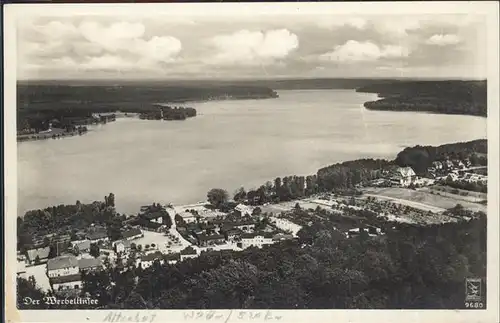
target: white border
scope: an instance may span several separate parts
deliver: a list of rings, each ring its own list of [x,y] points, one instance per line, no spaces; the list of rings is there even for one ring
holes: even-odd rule
[[[483,14],[487,16],[488,32],[488,106],[489,110],[488,125],[489,158],[488,235],[488,299],[487,310],[290,310],[272,311],[273,315],[282,315],[281,322],[309,322],[313,320],[343,322],[438,322],[499,322],[498,311],[499,296],[498,291],[499,246],[498,231],[499,227],[498,216],[498,165],[499,75],[499,57],[498,2],[397,2],[363,3],[359,2],[339,3],[184,3],[158,4],[12,4],[4,6],[4,108],[5,186],[6,190],[5,203],[5,228],[6,274],[5,278],[6,318],[8,322],[101,322],[110,311],[91,311],[75,310],[69,311],[47,310],[37,310],[21,311],[16,310],[15,285],[16,241],[15,230],[17,202],[17,151],[15,135],[16,79],[16,39],[15,20],[43,14],[48,16],[87,15],[123,15],[144,16],[155,14],[213,17],[228,15],[236,15],[240,17],[260,15],[288,15],[297,17],[306,14],[344,14],[367,15],[428,14]],[[184,314],[188,311],[180,310],[157,310],[155,322],[175,322],[186,321]],[[120,313],[134,315],[139,312],[143,315],[154,311],[125,310]],[[236,322],[240,311],[235,310],[227,322]],[[231,312],[227,311],[217,311],[225,318],[216,322],[225,322]],[[262,318],[252,321],[264,321]]]

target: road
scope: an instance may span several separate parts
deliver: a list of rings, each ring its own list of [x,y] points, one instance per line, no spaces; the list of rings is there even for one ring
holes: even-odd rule
[[[165,206],[165,208],[171,219],[172,225],[169,231],[171,234],[179,238],[179,240],[183,246],[185,248],[189,246],[191,246],[196,250],[199,255],[200,251],[200,248],[194,245],[193,245],[187,240],[177,231],[176,226],[175,216],[177,213],[174,207]]]

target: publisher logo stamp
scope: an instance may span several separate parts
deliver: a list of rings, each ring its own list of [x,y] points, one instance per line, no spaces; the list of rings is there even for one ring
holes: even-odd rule
[[[465,285],[465,301],[481,301],[482,299],[482,283],[481,279],[477,278],[466,278]]]

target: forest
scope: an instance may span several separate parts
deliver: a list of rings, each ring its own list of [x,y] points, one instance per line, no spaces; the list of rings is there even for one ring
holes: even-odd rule
[[[117,85],[109,84],[105,86],[87,84],[83,86],[21,83],[17,87],[17,124],[18,130],[32,128],[39,130],[46,130],[49,120],[55,119],[59,120],[75,118],[90,118],[93,113],[106,113],[119,111],[133,113],[155,113],[159,110],[156,104],[167,103],[183,103],[195,101],[202,101],[229,97],[233,99],[262,98],[277,98],[277,93],[269,88],[263,87],[226,85],[216,86],[207,84],[203,86],[190,86],[150,84]],[[165,109],[165,120],[181,120],[195,115],[196,111],[192,108],[183,108],[179,109]]]
[[[270,309],[458,309],[464,307],[464,277],[477,277],[486,280],[486,215],[478,212],[473,220],[423,227],[401,224],[388,231],[383,236],[369,237],[363,234],[354,238],[348,238],[336,231],[333,225],[318,223],[299,231],[299,241],[286,241],[259,249],[250,248],[240,252],[207,252],[196,258],[187,260],[173,265],[156,263],[144,270],[132,267],[125,271],[118,267],[84,276],[83,295],[89,295],[98,299],[100,304],[99,308],[116,309]],[[18,301],[20,308],[26,308],[22,303],[22,296],[40,296],[44,294],[28,280],[18,278]],[[468,212],[458,206],[448,211],[460,216]]]
[[[487,154],[488,144],[486,138],[473,141],[449,144],[437,146],[418,146],[406,148],[398,154],[394,162],[400,166],[411,166],[417,174],[423,174],[427,172],[428,167],[432,167],[432,162],[446,160],[447,158],[452,159],[457,159],[462,160],[469,159],[473,165],[487,166]]]
[[[357,92],[378,93],[381,100],[366,102],[364,105],[367,109],[397,111],[412,111],[451,114],[469,115],[487,117],[487,81],[465,81],[451,80],[449,81],[404,81],[380,83],[372,84],[358,88]]]
[[[196,116],[197,112],[194,108],[184,107],[157,106],[156,110],[145,112],[141,112],[139,115],[140,119],[155,120],[184,120],[188,118]]]
[[[138,213],[136,217],[129,219],[123,214],[116,213],[114,201],[116,197],[111,193],[104,197],[104,201],[96,201],[88,204],[84,204],[79,201],[72,205],[60,205],[46,208],[42,210],[30,210],[22,217],[17,217],[17,249],[22,253],[33,247],[43,247],[47,246],[54,247],[54,241],[48,237],[55,237],[68,234],[72,241],[79,240],[78,235],[82,232],[86,232],[91,226],[100,226],[106,229],[108,235],[112,242],[121,239],[123,228],[127,225],[131,226],[135,225],[139,225],[153,229],[157,229],[162,225],[169,229],[172,224],[170,216],[165,209],[158,203],[154,203],[148,207],[145,211]],[[163,220],[162,224],[155,223],[148,220],[160,216]]]

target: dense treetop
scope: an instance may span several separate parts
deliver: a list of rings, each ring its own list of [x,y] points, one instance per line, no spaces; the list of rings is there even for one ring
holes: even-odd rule
[[[360,92],[378,93],[382,99],[365,103],[365,108],[376,110],[405,111],[413,111],[428,112],[450,114],[461,114],[487,117],[487,81],[402,81],[373,84],[361,87],[356,90]]]

